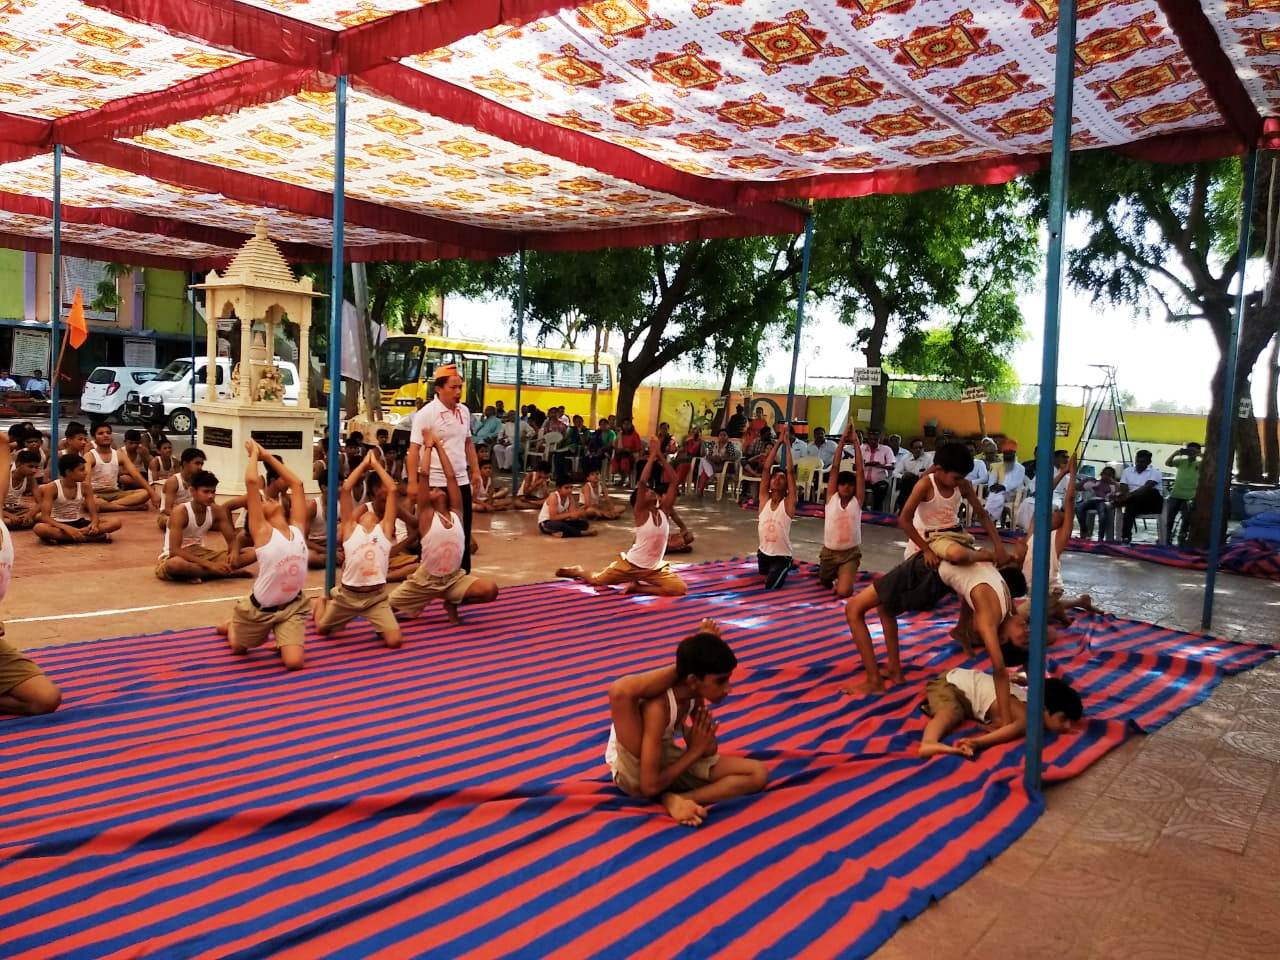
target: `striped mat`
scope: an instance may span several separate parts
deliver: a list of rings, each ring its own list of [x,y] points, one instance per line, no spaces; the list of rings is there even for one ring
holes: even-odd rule
[[[67,695],[59,714],[0,723],[0,957],[128,957],[707,957],[865,956],[930,901],[957,887],[1028,828],[1040,808],[1021,788],[1021,744],[1000,747],[971,762],[948,756],[921,763],[912,754],[924,721],[917,708],[925,679],[963,661],[946,637],[955,605],[913,618],[901,632],[909,683],[876,700],[851,701],[837,693],[855,659],[839,607],[805,566],[782,591],[765,595],[751,563],[734,559],[684,568],[692,592],[680,600],[627,599],[564,582],[515,587],[452,630],[434,610],[411,628],[402,651],[382,650],[362,622],[339,639],[315,639],[304,671],[287,675],[267,650],[237,661],[207,629],[41,650],[39,658]],[[718,711],[724,748],[767,760],[772,782],[764,794],[719,805],[697,831],[670,824],[657,808],[617,794],[601,761],[609,726],[605,687],[614,676],[667,663],[678,640],[706,616],[719,618],[741,661],[734,691]],[[1206,696],[1223,677],[1259,665],[1274,651],[1112,618],[1094,618],[1064,632],[1050,659],[1082,689],[1090,715],[1086,730],[1047,742],[1048,779],[1072,777],[1135,731],[1153,729]]]

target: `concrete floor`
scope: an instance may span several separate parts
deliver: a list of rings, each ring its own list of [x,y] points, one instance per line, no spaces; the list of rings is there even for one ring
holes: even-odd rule
[[[1151,736],[1134,739],[1073,781],[1049,788],[1046,813],[1027,834],[971,881],[907,925],[876,954],[881,958],[917,958],[929,955],[1078,958],[1267,958],[1280,956],[1280,870],[1280,661],[1221,684],[1210,699]],[[162,543],[153,513],[125,514],[125,528],[111,546],[45,547],[27,533],[15,533],[16,569],[4,610],[8,640],[26,648],[205,625],[223,616],[247,585],[243,580],[179,586],[155,580],[152,566]],[[1069,591],[1086,590],[1107,610],[1172,627],[1195,630],[1201,611],[1202,574],[1132,561],[1070,553],[1063,567]],[[602,524],[599,538],[563,542],[535,536],[535,514],[524,512],[477,518],[477,571],[508,585],[543,580],[564,563],[602,566],[630,543],[629,523]],[[1280,644],[1280,584],[1226,575],[1219,578],[1216,628],[1224,637]],[[755,551],[755,516],[729,503],[688,501],[680,509],[699,537],[691,561],[743,555]],[[868,526],[864,532],[864,568],[884,571],[900,557],[903,541],[894,530]],[[821,539],[820,521],[800,519],[793,535],[798,558],[815,560]]]

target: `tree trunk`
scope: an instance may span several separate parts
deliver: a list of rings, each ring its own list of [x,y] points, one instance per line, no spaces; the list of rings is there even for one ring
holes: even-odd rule
[[[633,420],[633,410],[635,396],[639,383],[633,379],[630,371],[625,369],[620,365],[618,369],[618,387],[616,413],[619,425],[628,420]],[[643,433],[644,425],[637,425],[637,429]]]
[[[724,403],[713,419],[712,432],[716,433],[726,425],[730,415],[728,412],[731,405],[731,394],[733,378],[736,371],[736,362],[731,359],[726,362],[725,373],[720,396],[724,399]]]
[[[1189,545],[1199,549],[1206,549],[1209,543],[1212,520],[1213,491],[1219,469],[1226,469],[1229,475],[1231,471],[1231,464],[1220,465],[1217,461],[1224,413],[1222,399],[1226,373],[1226,359],[1221,355],[1211,382],[1212,397],[1206,425],[1205,446],[1198,487],[1189,518]]]
[[[1256,414],[1243,419],[1239,415],[1239,407],[1241,400],[1252,395],[1251,377],[1246,377],[1237,383],[1236,398],[1236,409],[1227,412],[1233,419],[1235,459],[1238,479],[1245,482],[1260,482],[1263,477],[1263,466],[1261,440],[1258,432]]]
[[[1280,483],[1280,334],[1273,336],[1271,352],[1268,363],[1268,374],[1264,437],[1264,456],[1266,476],[1271,483]]]
[[[880,384],[871,388],[872,407],[869,428],[883,432],[886,417],[889,379],[883,371],[883,350],[889,323],[890,311],[887,305],[873,300],[873,322],[865,349],[868,367],[879,367],[882,371]]]

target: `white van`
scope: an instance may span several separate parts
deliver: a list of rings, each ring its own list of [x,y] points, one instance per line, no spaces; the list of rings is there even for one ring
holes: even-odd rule
[[[124,411],[125,421],[147,424],[163,419],[169,432],[178,434],[189,433],[195,428],[195,412],[191,403],[193,364],[191,357],[174,360],[152,380],[130,395]],[[285,390],[284,404],[294,406],[298,405],[299,387],[298,372],[295,363],[276,358],[275,363]],[[219,399],[229,399],[232,364],[228,358],[217,358],[215,384]],[[207,357],[196,357],[194,367],[196,400],[205,398],[207,383],[206,371]]]
[[[95,424],[105,421],[113,415],[118,413],[125,404],[129,394],[156,377],[160,371],[154,368],[100,366],[94,369],[85,384],[80,401],[80,409]]]

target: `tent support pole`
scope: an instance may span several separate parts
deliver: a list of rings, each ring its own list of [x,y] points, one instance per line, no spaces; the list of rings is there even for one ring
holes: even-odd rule
[[[814,218],[812,212],[808,212],[805,219],[801,270],[798,289],[792,360],[787,399],[786,418],[788,423],[792,422],[797,371],[808,286],[814,228]]]
[[[1244,159],[1244,176],[1237,270],[1237,292],[1233,319],[1228,342],[1225,379],[1218,449],[1216,453],[1216,466],[1201,626],[1207,632],[1212,626],[1215,587],[1225,525],[1226,499],[1232,472],[1237,375],[1240,332],[1245,309],[1246,273],[1249,251],[1257,165],[1257,151],[1251,148]]]
[[[517,356],[514,410],[515,420],[511,470],[512,478],[512,498],[519,496],[522,466],[521,407],[522,370],[526,300],[526,252],[522,242],[518,254],[517,323]]]
[[[194,371],[196,360],[196,300],[197,292],[191,288],[197,281],[195,271],[188,271],[188,285],[187,294],[190,319],[190,354],[192,367]],[[196,446],[196,423],[194,414],[196,401],[196,378],[193,372],[191,379],[191,387],[190,398],[192,414],[190,436],[190,446]],[[216,373],[215,375],[215,390],[216,388]]]
[[[345,140],[348,78],[345,74],[336,78],[335,95],[334,174],[332,226],[332,251],[330,285],[330,315],[327,370],[329,382],[327,418],[328,428],[327,465],[325,596],[330,596],[336,582],[336,555],[338,535],[339,488],[342,482],[339,455],[342,387],[341,366],[341,347],[344,271]]]
[[[61,245],[62,212],[61,207],[61,181],[63,146],[56,143],[53,148],[53,205],[51,250],[52,254],[50,311],[50,328],[51,332],[49,365],[50,371],[50,436],[49,441],[51,454],[50,479],[57,480],[56,462],[59,436],[60,378],[60,350],[59,345],[62,292]]]
[[[1030,648],[1027,668],[1028,686],[1024,783],[1030,795],[1039,796],[1042,780],[1044,676],[1046,653],[1049,559],[1054,539],[1050,532],[1053,503],[1053,455],[1055,439],[1061,299],[1069,177],[1070,140],[1073,106],[1074,58],[1076,31],[1076,0],[1061,0],[1059,7],[1053,117],[1053,144],[1049,194],[1048,251],[1046,267],[1041,390],[1037,436],[1038,452],[1036,462],[1037,494],[1035,504],[1031,595]]]

